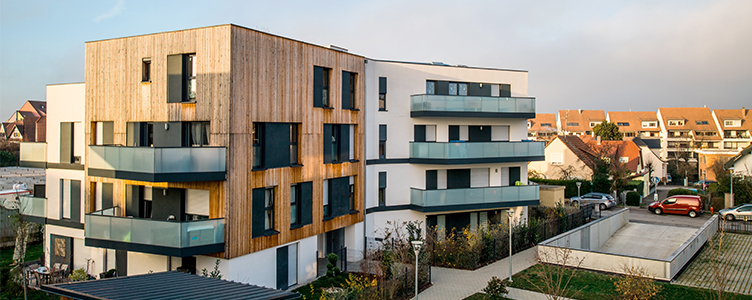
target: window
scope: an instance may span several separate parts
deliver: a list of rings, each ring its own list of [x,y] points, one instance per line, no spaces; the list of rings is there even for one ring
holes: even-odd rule
[[[387,128],[387,125],[383,124],[379,124],[379,159],[385,159],[386,153]]]
[[[290,192],[290,224],[294,226],[295,225],[299,225],[301,220],[300,215],[300,208],[299,208],[301,200],[300,199],[300,186],[297,184],[291,186]]]
[[[684,126],[684,120],[668,120],[668,126]]]
[[[541,123],[541,127],[550,127],[553,125],[550,123]]]
[[[195,52],[194,54],[187,54],[167,55],[167,103],[195,102],[197,97],[197,60]]]
[[[340,144],[340,139],[339,130],[335,130],[340,126],[336,125],[335,125],[329,137],[330,147],[330,153],[331,161],[334,162],[339,162],[340,160],[339,151],[338,151]]]
[[[653,121],[643,121],[642,124],[642,128],[656,128],[657,126],[657,122]]]
[[[448,85],[448,91],[449,95],[458,95],[458,84],[453,82],[450,82]]]
[[[342,109],[356,109],[355,101],[356,99],[356,94],[355,92],[357,80],[357,73],[342,71]]]
[[[184,122],[183,127],[185,131],[184,145],[182,146],[189,147],[194,147],[209,146],[210,142],[210,122]]]
[[[263,158],[262,142],[264,141],[263,134],[263,129],[264,123],[253,123],[252,130],[252,168],[259,168],[262,166]]]
[[[599,124],[601,122],[590,122],[589,124],[591,128],[592,128]]]
[[[551,153],[550,159],[551,163],[551,165],[563,165],[563,153]]]
[[[623,133],[625,137],[635,137],[635,132],[625,132]]]
[[[355,202],[355,176],[350,176],[349,179],[349,210],[351,211],[355,211],[356,207]]]
[[[617,126],[630,126],[628,122],[617,122]]]
[[[629,161],[629,157],[619,157],[619,162],[622,163],[628,163]]]
[[[338,163],[350,160],[354,160],[354,155],[351,155],[351,151],[354,152],[354,147],[353,143],[354,137],[354,132],[352,136],[350,131],[354,131],[354,126],[349,124],[324,124],[323,145],[324,159],[324,163]]]
[[[297,165],[299,162],[298,153],[299,155],[299,145],[298,141],[299,137],[298,130],[299,124],[290,124],[290,165]]]
[[[274,230],[274,188],[267,188],[265,191],[265,203],[264,224],[265,224],[264,228],[266,231],[270,231]]]
[[[151,58],[144,58],[142,61],[142,82],[150,82],[150,76],[151,70],[150,72],[151,64]]]
[[[466,83],[459,83],[457,84],[458,88],[458,95],[465,96],[469,95],[468,94],[468,84]]]
[[[385,77],[379,77],[379,111],[386,111],[386,103],[387,83],[387,78]]]
[[[331,69],[317,66],[315,66],[314,69],[314,107],[331,108],[329,94],[330,88],[330,77]]]
[[[387,184],[387,173],[385,172],[379,172],[378,181],[378,206],[384,206],[386,205],[385,198],[385,192]]]
[[[61,209],[59,219],[68,219],[75,222],[81,222],[81,181],[77,180],[60,179],[60,205]]]
[[[323,181],[323,216],[325,219],[331,217],[330,197],[330,193],[331,185],[330,180],[327,179]]]
[[[567,121],[566,126],[571,127],[575,127],[579,126],[579,123],[577,122],[568,122]]]
[[[741,125],[741,120],[735,119],[737,120],[724,120],[724,126],[729,127],[740,127]]]
[[[707,125],[709,124],[708,121],[695,121],[696,123],[696,125]]]
[[[436,94],[436,82],[434,81],[426,81],[426,94],[431,95]]]

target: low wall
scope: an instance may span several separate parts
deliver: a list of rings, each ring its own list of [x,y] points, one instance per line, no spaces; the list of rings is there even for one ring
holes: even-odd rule
[[[562,249],[568,248],[571,252],[565,265],[598,271],[623,274],[623,270],[625,266],[643,267],[649,277],[659,280],[670,281],[675,277],[701,248],[718,230],[718,216],[713,216],[689,239],[684,243],[667,259],[657,259],[602,252],[598,251],[614,233],[629,222],[629,209],[625,208],[611,215],[584,225],[566,233],[552,238],[543,242],[538,245],[538,254],[543,262],[555,264],[562,264]]]

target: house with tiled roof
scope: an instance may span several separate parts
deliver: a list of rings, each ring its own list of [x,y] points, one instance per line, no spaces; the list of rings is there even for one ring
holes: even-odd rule
[[[645,139],[660,139],[660,129],[659,122],[656,112],[630,112],[608,112],[607,118],[609,122],[615,123],[626,140],[627,139],[637,137]]]
[[[749,109],[742,108],[740,109],[722,109],[713,110],[712,115],[719,131],[723,134],[723,144],[722,148],[725,150],[734,150],[738,151],[747,147],[752,143],[752,117]]]
[[[695,107],[693,108],[682,107],[678,108],[659,108],[657,113],[660,123],[662,143],[661,157],[664,159],[675,159],[687,157],[691,160],[696,160],[697,156],[694,150],[699,149],[720,149],[723,139],[717,126],[714,118],[709,108],[705,107]]]
[[[738,176],[752,176],[752,145],[751,145],[741,150],[738,154],[737,154],[730,159],[724,166],[727,169],[732,170]]]
[[[3,123],[4,135],[7,140],[15,141],[34,142],[42,142],[46,141],[46,101],[27,100],[21,108],[13,113],[6,122]]]
[[[660,140],[648,139],[646,140],[636,137],[631,139],[631,141],[640,148],[641,157],[642,155],[643,168],[647,170],[648,165],[652,165],[654,171],[652,175],[654,177],[658,177],[661,181],[665,182],[667,177],[667,169],[668,163],[660,157]]]
[[[558,128],[555,114],[536,114],[536,117],[532,119],[528,119],[528,138],[532,140],[545,141],[549,141],[555,137],[558,133]]]
[[[589,136],[559,135],[552,140],[545,148],[545,161],[534,161],[529,164],[528,169],[546,178],[553,179],[560,179],[565,178],[572,179],[576,178],[590,180],[597,165],[598,160],[605,157],[626,165],[632,173],[638,173],[642,171],[644,166],[640,147],[631,141],[603,141]]]
[[[590,135],[593,127],[594,127],[606,119],[605,114],[603,110],[583,110],[559,110],[559,118],[558,125],[560,130],[560,134],[567,135]]]

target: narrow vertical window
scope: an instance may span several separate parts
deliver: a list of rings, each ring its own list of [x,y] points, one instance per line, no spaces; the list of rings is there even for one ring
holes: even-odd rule
[[[269,188],[265,190],[265,230],[274,230],[274,188]]]
[[[329,99],[330,81],[330,69],[324,68],[323,69],[322,88],[321,93],[322,97],[322,101],[323,107],[331,107]]]
[[[356,206],[355,205],[355,176],[350,176],[349,179],[349,208],[350,212],[355,211]]]
[[[196,101],[196,90],[197,92],[196,81],[197,70],[196,59],[196,54],[190,54],[186,55],[187,59],[186,66],[186,75],[187,97],[189,101]]]
[[[330,203],[330,180],[324,180],[323,183],[323,216],[324,218],[328,218],[331,214]]]
[[[263,146],[263,123],[254,123],[252,127],[252,148],[253,146],[252,153],[252,168],[262,168],[263,154],[262,148]]]
[[[356,109],[355,100],[356,102],[355,91],[357,79],[357,74],[355,73],[350,73],[349,95],[349,101],[350,103],[349,108],[352,109]]]
[[[142,82],[150,82],[151,66],[151,58],[143,58],[142,63]]]
[[[458,95],[464,96],[468,95],[468,84],[466,83],[458,83]]]
[[[330,147],[331,152],[331,156],[332,162],[338,162],[340,161],[339,152],[339,135],[340,131],[339,129],[339,125],[333,125],[332,128],[332,133],[330,137],[331,149]]]
[[[387,83],[387,78],[385,77],[379,77],[379,111],[386,111],[386,103]]]
[[[426,94],[431,95],[435,94],[435,88],[436,82],[434,81],[426,81]]]
[[[386,138],[387,132],[387,125],[383,124],[379,125],[379,159],[385,159],[386,153],[386,144],[387,136]]]
[[[298,153],[299,153],[298,148],[299,150],[298,141],[299,137],[298,130],[298,124],[290,124],[290,165],[297,165],[299,164]]]
[[[379,172],[378,181],[378,206],[384,206],[386,205],[385,196],[387,183],[386,182],[387,176],[386,172]]]
[[[454,82],[450,82],[448,85],[449,96],[450,95],[458,95],[458,84]]]
[[[300,188],[299,184],[291,185],[290,204],[290,224],[294,226],[295,225],[299,225],[301,220],[300,215],[300,208],[299,210],[300,202]]]
[[[329,95],[330,85],[330,69],[318,66],[314,66],[313,87],[313,95],[314,107],[319,107],[326,108],[330,107]]]

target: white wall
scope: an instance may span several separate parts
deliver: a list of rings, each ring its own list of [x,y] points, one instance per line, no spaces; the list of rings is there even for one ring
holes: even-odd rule
[[[103,266],[103,250],[98,248],[88,247],[84,246],[84,230],[58,226],[47,224],[49,225],[45,225],[45,239],[43,244],[45,255],[45,264],[50,267],[50,235],[56,235],[70,237],[74,238],[72,247],[73,251],[73,264],[70,268],[71,271],[75,269],[83,268],[85,271],[87,266],[87,259],[92,259],[89,263],[89,274],[95,276],[102,272]]]
[[[745,155],[744,155],[738,160],[734,163],[734,170],[735,174],[739,175],[752,176],[752,154],[747,154]]]
[[[75,146],[74,155],[81,156],[82,164],[85,160],[85,148],[86,144],[84,141],[85,133],[83,123],[85,119],[85,87],[84,83],[47,85],[47,128],[46,132],[47,136],[47,162],[60,163],[60,122],[76,122],[79,124],[74,124],[74,134]]]

